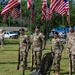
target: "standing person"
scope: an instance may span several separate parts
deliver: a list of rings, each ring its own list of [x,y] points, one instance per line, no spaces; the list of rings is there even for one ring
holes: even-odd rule
[[[58,36],[58,33],[56,32],[54,32],[54,38],[52,40],[52,51],[54,54],[53,67],[54,65],[54,75],[59,75],[60,67],[60,62],[62,53],[63,47],[62,43]]]
[[[72,68],[74,71],[75,73],[75,30],[74,33],[71,39],[70,38],[69,47],[71,55],[71,58],[72,62],[71,60],[72,64],[71,63],[72,67]]]
[[[3,32],[0,28],[0,36],[1,48],[3,48],[4,36]]]
[[[36,28],[35,28],[35,33],[33,34],[33,44],[32,45],[33,54],[32,55],[35,57],[33,58],[34,60],[33,60],[32,63],[33,61],[35,62],[35,65],[37,65],[39,67],[40,66],[40,62],[41,62],[42,51],[45,49],[45,36],[40,32],[40,27],[39,26],[36,26]],[[34,61],[35,59],[36,61]],[[36,54],[38,54],[36,55]],[[38,61],[36,62],[36,61]],[[33,65],[33,64],[32,65]]]
[[[24,63],[26,68],[27,66],[27,58],[30,47],[30,40],[29,36],[25,35],[25,30],[24,29],[20,29],[20,47],[19,45],[20,51],[20,57],[21,65],[24,65]]]
[[[68,48],[70,44],[69,45],[70,40],[73,36],[74,32],[74,30],[73,26],[70,26],[69,29],[69,33],[67,35],[66,42],[67,50],[70,50]]]

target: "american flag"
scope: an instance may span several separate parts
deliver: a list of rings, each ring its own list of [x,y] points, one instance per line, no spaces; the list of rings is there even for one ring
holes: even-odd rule
[[[18,0],[10,0],[7,4],[3,9],[1,13],[2,15],[7,13],[8,12],[13,8],[20,3]]]
[[[52,16],[52,14],[50,12],[50,7],[48,6],[46,10],[46,18],[47,20],[51,20]]]
[[[13,10],[11,12],[11,17],[14,18],[18,18],[20,15],[20,3],[17,7],[13,8]]]
[[[41,20],[45,20],[46,18],[46,12],[47,4],[47,0],[43,0],[42,7],[42,16]]]
[[[56,7],[57,7],[61,0],[51,0],[50,5],[50,12],[53,13],[54,12]]]
[[[7,14],[4,14],[3,17],[3,22],[7,22],[6,21],[8,17]]]
[[[31,0],[27,0],[27,9],[30,10],[32,6],[32,1]]]
[[[36,13],[35,5],[33,5],[31,17],[31,20],[34,21],[34,17]]]
[[[70,24],[70,13],[68,9],[67,14],[67,19],[66,19],[68,24]]]
[[[59,13],[59,14],[63,16],[65,14],[66,14],[69,8],[69,4],[68,0],[61,0],[61,1],[57,7],[56,6],[55,11]]]

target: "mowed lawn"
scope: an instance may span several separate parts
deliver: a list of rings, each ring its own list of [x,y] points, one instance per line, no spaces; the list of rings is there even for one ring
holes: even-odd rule
[[[17,68],[17,62],[18,54],[18,50],[19,40],[17,39],[8,39],[10,40],[6,39],[5,38],[5,42],[4,49],[1,49],[0,47],[0,75],[22,75],[22,68],[20,65],[20,70],[15,69]],[[68,63],[69,65],[68,55],[65,49],[64,50],[62,54],[61,64],[61,68],[60,75],[69,75],[69,70],[68,72],[69,68],[68,70],[69,66]],[[31,67],[31,60],[32,62],[31,57],[32,57],[31,50],[29,51],[28,60],[28,67]],[[43,54],[49,52],[50,52],[50,43],[47,43],[46,49],[43,51]],[[26,70],[25,75],[30,75],[28,74],[33,73],[29,70],[30,69]],[[53,75],[53,68],[52,66],[51,75]],[[74,72],[73,75],[75,75]]]

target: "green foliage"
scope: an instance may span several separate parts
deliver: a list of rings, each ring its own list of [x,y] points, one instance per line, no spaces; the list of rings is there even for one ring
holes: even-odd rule
[[[30,20],[31,14],[31,10],[27,10],[27,2],[26,4],[25,0],[22,0],[21,3],[21,16],[18,20],[16,19],[12,20],[14,19],[10,18],[10,26],[21,26],[30,27],[31,24],[31,27],[32,31],[30,32],[33,32],[34,28],[36,25],[40,25],[42,27],[40,28],[44,28],[42,30],[44,33],[45,27],[45,25],[48,25],[50,28],[51,29],[57,26],[61,26],[59,25],[65,26],[63,25],[68,26],[67,22],[66,21],[66,16],[64,16],[64,22],[63,24],[62,18],[63,17],[55,12],[54,11],[53,16],[51,20],[52,21],[41,21],[42,10],[41,9],[42,4],[42,0],[35,0],[34,5],[35,3],[37,13],[34,18],[34,22],[31,22]],[[73,4],[70,2],[70,6],[71,20],[71,24],[74,25],[75,25],[75,5],[71,5]],[[0,26],[8,26],[9,21],[8,23],[8,21],[5,23],[2,22],[2,18],[0,15]],[[0,12],[2,10],[2,6],[0,6]],[[48,0],[48,4],[50,4],[50,0]],[[21,22],[20,20],[21,18]],[[9,19],[8,18],[8,20],[9,20]],[[50,26],[51,25],[53,26]]]

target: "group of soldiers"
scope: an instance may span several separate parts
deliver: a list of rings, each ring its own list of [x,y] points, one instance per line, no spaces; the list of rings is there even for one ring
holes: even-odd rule
[[[75,73],[75,33],[74,28],[75,27],[71,26],[69,28],[69,33],[67,33],[66,42],[66,50],[67,50],[70,61],[69,62],[69,74],[72,75],[72,69]],[[54,38],[52,40],[52,50],[54,54],[54,60],[53,58],[54,62],[53,60],[54,70],[54,75],[59,75],[60,69],[60,62],[62,54],[62,52],[64,48],[64,46],[61,40],[61,37],[60,39],[57,32],[54,32]]]
[[[22,66],[24,66],[26,68],[27,67],[27,56],[28,56],[29,49],[32,48],[32,55],[34,60],[32,60],[33,63],[32,65],[34,64],[37,65],[39,67],[40,66],[40,62],[41,62],[42,51],[45,49],[45,36],[40,32],[40,27],[38,26],[35,27],[35,33],[33,34],[33,36],[32,36],[32,46],[31,45],[30,37],[27,35],[24,34],[25,33],[25,30],[24,29],[20,29],[20,45],[19,45],[19,49],[20,49],[20,60],[21,62],[20,62]],[[24,64],[26,64],[24,65]]]
[[[27,59],[28,53],[30,48],[32,48],[32,55],[34,58],[33,57],[34,60],[32,60],[33,65],[34,64],[40,67],[41,61],[42,51],[45,49],[46,39],[45,40],[46,36],[45,36],[41,33],[40,28],[41,27],[37,26],[35,28],[35,32],[32,37],[32,47],[31,44],[30,37],[24,34],[25,30],[24,29],[20,29],[20,47],[19,45],[20,51],[20,58],[22,66],[24,61],[25,64],[25,67],[27,67]],[[61,38],[59,38],[58,32],[54,32],[54,35],[52,39],[51,46],[51,50],[54,54],[53,63],[54,71],[54,75],[59,75],[60,69],[60,62],[62,54],[62,52],[64,48],[63,44],[61,40]],[[75,52],[74,53],[75,49],[74,51],[75,47],[75,32],[72,25],[71,27],[70,25],[69,29],[69,33],[67,33],[66,42],[66,50],[68,51],[68,55],[71,54],[72,55],[71,60],[72,58],[72,66],[74,68],[72,68],[75,72],[75,60],[74,61],[73,59],[75,59]],[[36,59],[37,61],[38,62],[35,61]],[[34,61],[34,63],[33,62]]]
[[[46,42],[46,36],[45,36],[41,33],[40,28],[41,27],[37,26],[35,28],[35,32],[32,37],[32,44],[30,38],[28,35],[25,35],[25,30],[21,28],[19,31],[20,31],[20,42],[19,46],[20,56],[20,62],[23,68],[24,66],[26,69],[27,65],[27,59],[29,50],[32,49],[32,56],[34,60],[32,60],[32,64],[33,62],[32,66],[34,64],[40,68],[41,61],[42,51],[45,50]],[[59,75],[60,69],[60,62],[62,54],[62,52],[64,48],[63,44],[61,40],[61,38],[59,38],[58,32],[54,32],[54,35],[52,39],[51,43],[50,47],[51,45],[51,51],[52,51],[54,55],[53,62],[54,71],[54,75]],[[75,51],[74,53],[75,49],[75,32],[72,25],[71,27],[70,25],[69,29],[69,33],[67,34],[66,41],[66,50],[68,51],[68,55],[71,54],[72,64],[72,68],[75,72],[75,59],[74,61],[75,57]],[[1,30],[0,31],[0,39],[2,49],[3,47],[3,41],[4,37],[3,39],[3,34]]]

